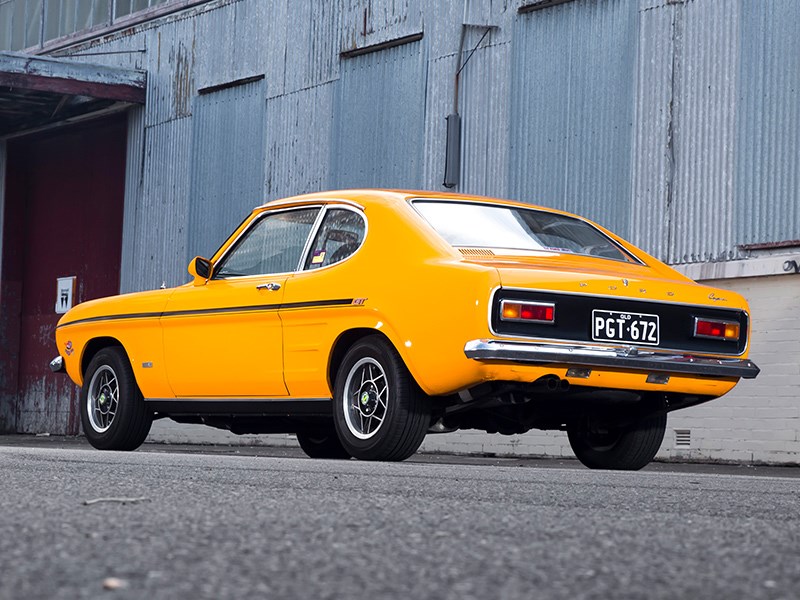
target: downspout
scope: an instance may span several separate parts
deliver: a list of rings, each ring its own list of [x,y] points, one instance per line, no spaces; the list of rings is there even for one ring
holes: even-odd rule
[[[447,126],[444,187],[451,188],[459,184],[460,176],[461,152],[461,119],[459,110],[460,74],[488,34],[496,25],[475,25],[466,23],[468,4],[469,0],[465,0],[456,70],[454,78],[453,104],[452,113],[446,117]],[[468,27],[477,27],[484,30],[483,34],[466,59],[462,61],[466,34]]]
[[[460,177],[460,161],[461,119],[458,111],[459,107],[460,75],[462,68],[463,51],[466,35],[466,23],[469,0],[464,0],[464,6],[456,68],[454,79],[453,102],[452,112],[446,118],[446,145],[445,170],[443,186],[447,188],[452,188],[459,184]]]

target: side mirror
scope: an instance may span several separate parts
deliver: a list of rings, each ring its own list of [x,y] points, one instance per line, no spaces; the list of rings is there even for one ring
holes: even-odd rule
[[[204,285],[211,275],[212,271],[212,267],[211,263],[208,259],[198,256],[193,259],[189,264],[188,269],[189,274],[193,277],[195,285]]]

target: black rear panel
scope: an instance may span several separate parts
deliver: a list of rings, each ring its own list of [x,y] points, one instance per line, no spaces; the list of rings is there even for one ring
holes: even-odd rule
[[[745,351],[748,326],[748,316],[743,310],[695,306],[658,302],[640,301],[598,296],[588,296],[542,292],[499,289],[495,295],[491,317],[492,330],[498,334],[593,343],[591,327],[592,310],[601,310],[659,315],[660,337],[658,346],[646,346],[653,348],[660,348],[700,353],[739,355]],[[532,323],[500,321],[499,316],[500,301],[505,299],[555,303],[555,325]],[[693,337],[694,317],[739,322],[741,334],[738,342]]]

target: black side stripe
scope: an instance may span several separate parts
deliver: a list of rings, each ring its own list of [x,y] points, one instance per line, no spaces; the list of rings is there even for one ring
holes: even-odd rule
[[[203,309],[140,313],[130,313],[92,317],[77,320],[61,324],[56,328],[61,328],[83,323],[118,320],[164,318],[218,314],[300,309],[330,307],[352,305],[354,299],[350,299],[337,299],[277,304],[250,305],[233,307],[226,307]]]

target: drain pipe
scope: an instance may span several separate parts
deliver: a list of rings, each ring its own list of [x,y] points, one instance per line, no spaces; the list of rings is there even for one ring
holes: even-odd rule
[[[456,70],[454,78],[453,103],[452,111],[446,118],[446,143],[445,172],[443,186],[447,188],[452,188],[459,184],[460,178],[461,152],[461,119],[459,109],[460,74],[473,55],[494,25],[486,25],[484,33],[467,58],[462,62],[465,42],[468,25],[467,18],[469,0],[464,0],[464,6]]]
[[[462,68],[463,51],[466,35],[466,24],[468,5],[469,0],[464,0],[464,6],[456,70],[454,81],[453,104],[452,111],[446,118],[446,143],[445,170],[443,186],[447,188],[452,188],[459,184],[460,177],[460,161],[461,120],[458,110],[459,102],[460,75]]]

